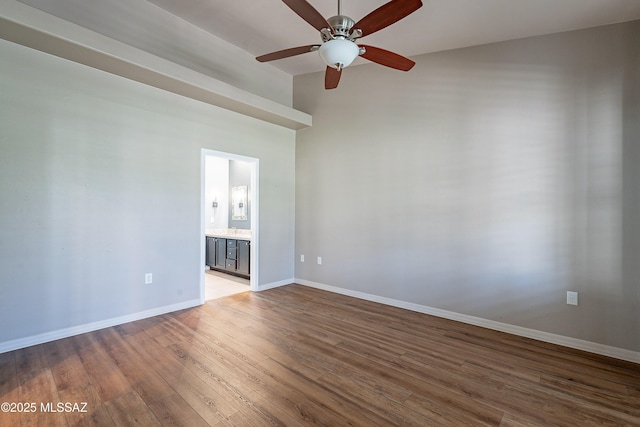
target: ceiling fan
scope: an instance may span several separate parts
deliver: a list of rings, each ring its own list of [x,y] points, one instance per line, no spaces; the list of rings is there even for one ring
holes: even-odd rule
[[[370,61],[392,68],[404,71],[408,71],[415,65],[414,61],[392,52],[379,48],[367,45],[357,45],[355,40],[378,31],[404,18],[422,6],[421,0],[392,0],[373,11],[357,22],[342,14],[341,0],[338,0],[338,15],[326,19],[312,6],[305,0],[283,0],[284,3],[303,19],[315,28],[320,31],[322,43],[291,48],[263,55],[256,58],[259,62],[266,62],[285,58],[319,50],[320,56],[327,65],[325,76],[325,89],[333,89],[337,87],[341,76],[342,69],[350,65],[358,55]]]

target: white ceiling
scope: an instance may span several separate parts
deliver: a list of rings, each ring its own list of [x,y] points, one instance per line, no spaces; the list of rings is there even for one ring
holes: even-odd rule
[[[423,0],[424,6],[405,19],[372,35],[362,39],[364,43],[394,51],[407,56],[488,43],[640,19],[640,0]],[[241,48],[255,56],[291,47],[320,43],[319,33],[279,0],[147,0],[152,3]],[[270,63],[292,75],[324,70],[324,65],[315,52]],[[342,13],[357,21],[388,0],[343,0]],[[307,0],[326,18],[337,14],[338,0]]]

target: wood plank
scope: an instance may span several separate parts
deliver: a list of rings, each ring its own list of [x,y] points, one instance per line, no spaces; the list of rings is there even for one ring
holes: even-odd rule
[[[367,405],[362,405],[348,399],[339,393],[339,390],[327,387],[317,382],[306,378],[292,367],[288,367],[272,360],[268,360],[261,363],[271,377],[281,385],[280,390],[286,390],[292,400],[301,404],[301,397],[304,396],[305,402],[323,410],[321,419],[325,422],[332,425],[360,425],[367,426],[388,424],[388,419],[368,410]]]
[[[571,397],[555,391],[539,383],[533,383],[513,377],[497,371],[478,370],[473,365],[467,364],[459,375],[467,379],[472,388],[478,393],[478,399],[489,405],[508,413],[515,413],[533,419],[539,419],[538,423],[550,422],[554,425],[612,425],[607,422],[608,417],[599,411],[593,411],[585,405],[586,401],[577,401]],[[483,386],[482,390],[478,390],[479,385]]]
[[[238,377],[230,370],[224,368],[214,359],[193,348],[188,349],[180,348],[176,345],[173,349],[176,355],[189,361],[189,369],[194,376],[200,379],[217,398],[213,399],[218,406],[227,408],[224,415],[232,424],[234,419],[243,419],[245,425],[281,425],[281,421],[272,415],[270,411],[256,402],[252,387],[247,387],[246,383],[242,378]]]
[[[394,384],[401,386],[413,394],[403,403],[409,408],[439,422],[449,422],[453,420],[457,423],[468,423],[470,418],[475,418],[480,423],[488,425],[496,425],[503,415],[502,411],[493,408],[481,402],[464,398],[466,394],[464,390],[457,381],[465,379],[457,377],[440,379],[432,375],[428,375],[422,370],[413,368],[399,359],[395,361],[374,360],[365,355],[333,349],[317,347],[317,351],[343,361],[351,366],[353,372],[362,371],[371,373],[377,377],[386,379]],[[432,372],[440,373],[439,369],[434,368]],[[313,346],[314,342],[308,341],[309,346]]]
[[[217,420],[210,420],[210,422],[205,421],[179,394],[172,394],[159,401],[154,402],[150,404],[150,408],[153,412],[158,420],[165,426],[180,427],[180,426],[189,427],[203,427],[220,425]]]
[[[347,398],[364,406],[370,411],[387,420],[387,425],[401,425],[422,426],[434,424],[436,420],[416,411],[412,410],[403,403],[412,395],[409,391],[377,375],[363,372],[344,371],[337,369],[329,375],[319,378],[318,382],[328,388],[337,390]]]
[[[210,389],[198,376],[187,370],[183,373],[181,381],[174,386],[178,394],[205,420],[211,424],[230,425],[229,416],[233,415],[235,411],[221,395],[214,390]]]
[[[16,352],[0,353],[0,403],[16,403],[20,402],[19,384],[17,374],[15,360]],[[0,413],[0,426],[20,426],[20,413],[2,410]]]
[[[174,389],[157,373],[153,367],[143,361],[136,352],[121,336],[115,329],[110,328],[95,332],[98,339],[116,365],[127,379],[131,386],[143,400],[151,402],[160,400],[174,393]]]
[[[149,336],[144,330],[138,333],[123,336],[123,338],[130,346],[135,346],[136,351],[142,362],[152,366],[155,370],[165,381],[171,385],[177,384],[181,380],[183,371],[186,369],[184,361],[177,360],[170,355],[152,336]]]
[[[134,390],[119,396],[106,403],[106,407],[112,419],[117,426],[130,426],[134,425],[149,426],[162,426],[160,422],[149,408],[147,404],[140,398]]]
[[[64,339],[44,344],[44,348],[47,360],[56,384],[58,391],[64,390],[70,387],[84,387],[89,385],[91,381],[77,353],[74,350],[71,338]]]
[[[569,399],[579,396],[582,404],[591,411],[596,412],[607,419],[611,416],[625,419],[632,424],[640,419],[640,406],[631,404],[633,400],[626,392],[620,393],[615,393],[608,390],[584,385],[562,377],[544,375],[540,383],[547,388],[565,396]]]
[[[93,384],[68,387],[59,391],[61,402],[78,403],[84,412],[69,411],[65,413],[69,426],[90,426],[101,427],[116,426],[105,406],[99,396]]]
[[[83,334],[72,338],[73,346],[98,393],[103,402],[107,402],[121,395],[128,393],[131,389],[131,385],[112,359],[100,344],[96,334]]]
[[[512,427],[538,425],[576,426],[640,425],[640,365],[537,341],[297,285],[292,285],[266,291],[221,298],[204,305],[0,355],[0,398],[17,402],[87,402],[87,413],[0,414],[0,425],[187,425],[191,426],[388,425],[482,425]]]
[[[616,392],[627,392],[626,386],[616,381],[612,381],[608,379],[599,378],[591,373],[591,369],[588,365],[576,363],[576,361],[568,361],[563,358],[557,358],[556,355],[546,357],[543,362],[538,355],[533,356],[533,352],[525,352],[504,343],[484,339],[468,334],[450,333],[447,337],[461,341],[473,346],[483,353],[490,349],[492,355],[498,351],[515,358],[526,358],[529,366],[535,369],[544,370],[547,372],[554,372],[561,376],[563,373],[578,382],[582,382],[583,384],[606,388]]]
[[[43,410],[41,405],[56,404],[60,401],[55,382],[45,356],[43,344],[15,351],[17,377],[20,387],[19,402],[33,404],[32,409],[28,412],[21,412],[21,426],[66,426],[67,422],[62,412],[48,412]]]
[[[210,341],[204,334],[199,340],[188,343],[182,343],[188,347],[171,346],[177,358],[188,361],[192,366],[187,368],[200,378],[209,378],[221,384],[226,388],[229,395],[235,396],[238,412],[229,417],[229,421],[242,416],[246,417],[247,411],[243,406],[250,406],[250,411],[257,414],[251,418],[265,419],[261,424],[278,425],[282,422],[286,425],[296,425],[301,422],[295,418],[296,413],[291,411],[291,402],[283,398],[279,392],[279,385],[257,368],[257,363],[263,359],[252,360],[248,354],[241,354],[231,345],[218,346]]]
[[[194,368],[194,373],[198,378],[213,379],[214,383],[224,384],[230,394],[237,397],[236,406],[238,412],[230,416],[228,421],[232,422],[237,419],[245,420],[240,425],[257,421],[257,425],[314,425],[319,423],[325,410],[309,400],[299,401],[300,395],[295,393],[291,394],[282,392],[282,384],[270,376],[268,372],[255,366],[256,362],[246,355],[240,354],[233,348],[226,346],[213,349],[207,344],[197,345],[197,341],[183,342],[189,349],[172,347],[179,357],[190,361]],[[223,372],[227,375],[223,378],[217,378],[217,372]],[[238,392],[237,388],[241,388],[243,392]]]

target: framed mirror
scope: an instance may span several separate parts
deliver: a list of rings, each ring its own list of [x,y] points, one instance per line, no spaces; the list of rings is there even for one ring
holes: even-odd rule
[[[247,196],[247,186],[236,186],[232,188],[232,193],[231,197],[232,201],[232,220],[247,220],[248,199]]]

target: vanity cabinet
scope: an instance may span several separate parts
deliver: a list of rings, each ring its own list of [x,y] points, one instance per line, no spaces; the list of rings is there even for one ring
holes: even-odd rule
[[[250,274],[250,241],[244,240],[220,238],[206,236],[206,264],[212,269],[226,272],[249,278]]]
[[[238,240],[237,243],[237,272],[248,276],[250,272],[250,241]]]

